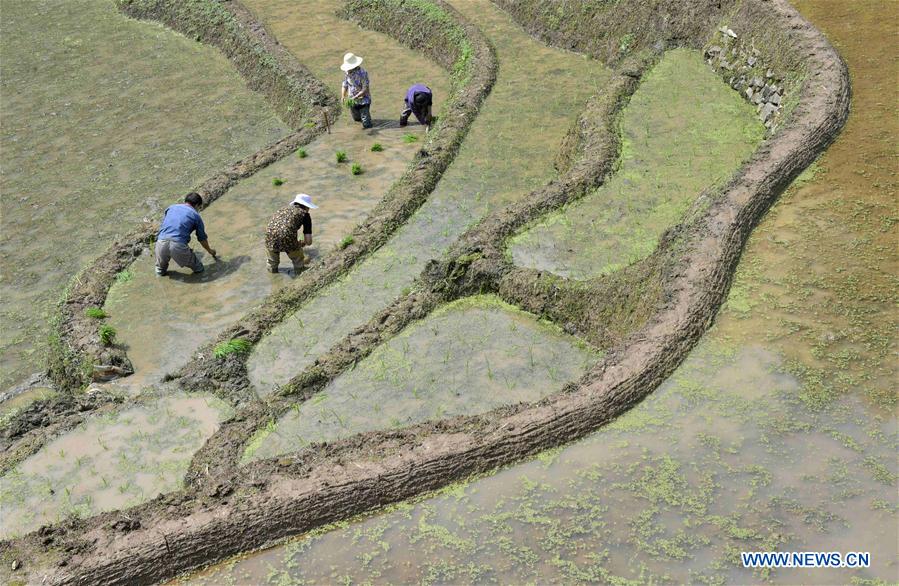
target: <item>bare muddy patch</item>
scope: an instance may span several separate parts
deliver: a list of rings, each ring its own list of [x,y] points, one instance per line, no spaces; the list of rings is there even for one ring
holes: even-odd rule
[[[612,272],[647,256],[655,249],[663,232],[677,221],[702,192],[720,186],[756,148],[764,136],[765,129],[749,106],[711,71],[697,51],[677,49],[667,53],[643,79],[624,111],[622,122],[622,143],[619,168],[602,187],[575,203],[536,222],[510,239],[509,251],[515,264],[578,279],[585,279]]]
[[[43,449],[0,478],[0,503],[3,513],[0,523],[0,534],[6,539],[70,517],[83,517],[140,503],[180,487],[192,455],[232,412],[223,401],[210,396],[191,396],[177,395],[151,401],[119,412],[96,416],[72,431],[47,444]]]
[[[260,459],[298,450],[311,443],[335,440],[366,431],[404,427],[416,423],[439,420],[457,415],[476,414],[504,405],[536,401],[580,376],[598,357],[595,352],[551,324],[545,323],[490,296],[468,298],[444,306],[381,346],[350,371],[336,379],[317,395],[298,405],[272,427],[265,428],[251,440],[244,459]]]

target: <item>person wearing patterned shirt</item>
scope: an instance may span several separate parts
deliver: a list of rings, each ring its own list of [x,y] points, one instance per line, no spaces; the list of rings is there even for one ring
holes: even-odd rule
[[[345,78],[342,84],[341,93],[341,98],[343,102],[351,101],[350,110],[353,120],[357,122],[361,122],[364,129],[373,127],[370,112],[371,99],[368,74],[361,66],[363,59],[352,53],[346,53],[341,68],[345,73]]]
[[[319,207],[313,204],[310,195],[300,193],[296,195],[295,199],[288,205],[278,210],[272,217],[268,225],[265,235],[265,246],[267,254],[267,265],[271,273],[278,273],[281,252],[285,253],[293,263],[295,273],[299,273],[304,267],[304,256],[303,247],[312,245],[312,221],[309,210]],[[299,229],[303,229],[303,242],[298,241],[297,236]]]

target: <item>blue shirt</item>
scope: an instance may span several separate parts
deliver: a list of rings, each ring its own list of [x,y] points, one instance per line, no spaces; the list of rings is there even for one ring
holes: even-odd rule
[[[156,240],[169,240],[185,244],[189,243],[191,232],[196,231],[196,236],[199,241],[208,240],[203,221],[199,213],[190,205],[185,203],[171,205],[166,211]]]
[[[348,97],[352,97],[364,89],[364,94],[355,101],[356,105],[366,105],[371,103],[369,84],[369,78],[367,72],[361,67],[357,67],[347,72],[342,85],[346,91],[347,89]]]

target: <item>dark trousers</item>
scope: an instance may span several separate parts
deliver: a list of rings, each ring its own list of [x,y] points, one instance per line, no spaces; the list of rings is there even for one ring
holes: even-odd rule
[[[363,128],[372,128],[372,122],[370,112],[370,104],[366,104],[364,105],[354,105],[350,107],[351,116],[355,122],[362,122]]]

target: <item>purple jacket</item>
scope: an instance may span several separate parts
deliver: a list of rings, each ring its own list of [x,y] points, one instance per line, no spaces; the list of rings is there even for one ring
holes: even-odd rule
[[[432,94],[430,88],[422,84],[413,84],[407,91],[405,98],[405,104],[408,109],[413,109],[414,105],[414,97],[416,93],[423,93]]]

